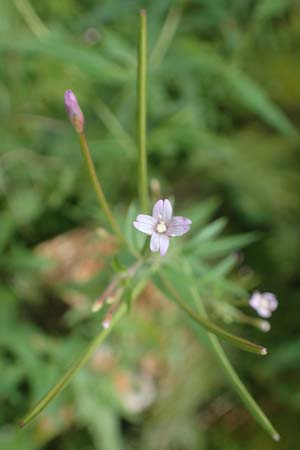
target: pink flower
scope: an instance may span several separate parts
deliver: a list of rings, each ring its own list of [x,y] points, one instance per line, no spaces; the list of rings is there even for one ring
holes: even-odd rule
[[[169,247],[169,238],[180,236],[188,232],[192,222],[190,219],[180,216],[172,216],[172,207],[169,199],[157,201],[153,208],[152,216],[143,214],[138,215],[136,219],[133,223],[134,227],[140,231],[151,236],[150,245],[151,252],[160,252],[161,257],[165,255]]]
[[[77,133],[81,133],[83,132],[84,124],[84,117],[82,112],[79,106],[77,99],[75,95],[71,90],[67,90],[64,95],[64,101],[67,112],[71,123],[77,132]]]
[[[265,293],[261,293],[257,291],[255,291],[252,295],[249,301],[249,305],[256,310],[257,313],[262,317],[267,318],[271,317],[273,311],[277,310],[278,302],[276,296],[272,293],[267,292]]]

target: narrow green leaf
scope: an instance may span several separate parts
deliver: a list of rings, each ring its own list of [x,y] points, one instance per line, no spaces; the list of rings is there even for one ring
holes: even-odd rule
[[[82,354],[70,367],[61,378],[48,392],[19,422],[18,425],[22,428],[38,416],[51,401],[67,386],[76,374],[87,362],[94,352],[116,326],[127,311],[127,306],[125,302],[123,302],[113,317],[108,328],[102,329],[96,337],[92,341],[87,348]],[[131,297],[131,301],[135,300],[143,289],[148,278],[146,273],[132,289]]]
[[[70,382],[74,376],[86,363],[100,344],[101,344],[114,328],[124,315],[127,309],[126,304],[122,304],[114,316],[110,324],[109,328],[101,330],[99,334],[94,339],[83,353],[70,367],[61,378],[49,391],[19,422],[19,426],[23,427],[26,425],[39,415],[43,410]]]
[[[218,339],[215,335],[208,333],[208,336],[213,350],[224,371],[227,376],[228,380],[239,397],[245,406],[265,431],[276,441],[280,441],[280,436],[264,413],[248,391],[228,359]],[[189,288],[195,304],[202,317],[207,318],[207,314],[204,306],[198,293],[198,291],[193,281]],[[193,279],[193,272],[191,266],[187,264],[186,269],[191,277]]]
[[[192,221],[193,225],[191,229],[191,232],[193,235],[194,231],[198,229],[210,220],[216,212],[220,205],[220,201],[215,197],[212,197],[202,202],[196,207],[188,208],[183,211],[183,215],[190,218]]]
[[[0,52],[7,51],[16,51],[25,55],[30,55],[47,56],[55,59],[60,60],[64,63],[73,64],[78,66],[85,72],[95,76],[103,82],[118,83],[128,79],[128,71],[122,67],[101,56],[97,53],[87,49],[80,48],[77,43],[76,45],[67,43],[62,39],[53,38],[52,36],[44,38],[41,42],[31,37],[25,36],[21,39],[16,40],[9,37],[0,38]]]
[[[164,275],[160,274],[159,277],[162,283],[171,297],[174,301],[187,315],[201,326],[211,333],[212,333],[227,341],[233,345],[245,351],[261,355],[267,355],[267,349],[259,345],[253,343],[245,339],[236,336],[228,332],[217,325],[214,324],[208,320],[188,306],[186,302],[182,299],[178,293],[173,287],[172,285]]]
[[[240,102],[259,116],[268,124],[283,134],[287,136],[293,135],[297,136],[298,132],[287,116],[284,113],[269,97],[266,91],[239,69],[238,67],[231,65],[226,68],[223,72],[224,80],[232,90]]]
[[[125,223],[124,231],[126,240],[132,252],[138,253],[140,252],[144,242],[143,236],[141,233],[137,233],[135,228],[133,226],[133,221],[135,220],[138,213],[138,210],[135,204],[135,203],[132,202],[128,208],[126,216]]]
[[[209,269],[207,274],[204,278],[210,279],[214,279],[218,278],[219,279],[229,274],[237,263],[237,256],[234,254],[230,254],[230,255],[224,258],[218,263]]]
[[[221,233],[222,229],[223,230],[227,223],[227,219],[225,218],[219,218],[206,226],[199,232],[188,242],[186,243],[184,251],[187,253],[191,252],[194,248],[202,243],[210,240],[216,236]]]
[[[209,333],[209,339],[213,350],[216,357],[223,369],[232,387],[248,410],[266,432],[276,441],[280,441],[280,436],[270,421],[253,398],[231,364],[224,351],[217,337]],[[206,316],[206,312],[198,296],[197,306],[200,313],[204,316]]]
[[[227,255],[228,253],[239,249],[252,243],[256,241],[258,237],[257,233],[247,233],[249,234],[244,234],[227,237],[217,239],[213,241],[205,242],[200,244],[194,249],[194,253],[202,257],[219,257]]]

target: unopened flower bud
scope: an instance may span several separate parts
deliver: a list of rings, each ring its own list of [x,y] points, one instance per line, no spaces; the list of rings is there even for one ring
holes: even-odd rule
[[[64,95],[64,101],[65,105],[69,118],[70,121],[77,133],[81,133],[83,132],[84,124],[84,117],[82,112],[79,106],[77,99],[75,95],[71,90],[67,90]]]
[[[260,320],[258,323],[259,328],[263,331],[266,332],[270,331],[271,327],[270,323],[269,322],[264,320]]]
[[[151,193],[154,199],[157,200],[160,198],[161,198],[161,185],[158,179],[154,178],[153,177],[150,181],[150,187]]]

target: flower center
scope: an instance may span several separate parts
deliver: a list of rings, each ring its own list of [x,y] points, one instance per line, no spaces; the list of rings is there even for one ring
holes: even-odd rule
[[[269,308],[269,304],[268,300],[264,299],[261,300],[261,305],[259,305],[263,308],[269,309],[267,308]]]
[[[166,224],[163,221],[159,222],[156,226],[156,231],[161,234],[166,232],[167,228],[166,229]]]

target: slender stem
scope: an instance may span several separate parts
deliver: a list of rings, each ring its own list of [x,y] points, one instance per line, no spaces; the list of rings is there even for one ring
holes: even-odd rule
[[[128,308],[126,302],[123,302],[112,318],[108,328],[102,329],[96,337],[95,337],[82,354],[70,367],[61,378],[49,391],[34,407],[34,408],[27,413],[22,420],[20,420],[18,425],[22,428],[38,416],[49,403],[68,385],[79,370],[84,366],[95,351],[116,326],[125,314]],[[147,279],[143,277],[132,290],[132,301],[135,301],[145,286]]]
[[[124,315],[127,309],[126,303],[123,303],[119,309],[113,317],[111,322],[109,328],[105,329],[101,329],[99,333],[93,340],[88,347],[82,354],[69,368],[57,384],[52,388],[49,391],[23,419],[19,422],[19,426],[23,427],[32,420],[49,404],[51,400],[63,390],[69,383],[73,377],[86,363],[92,355],[97,348],[111,332],[120,320]]]
[[[143,212],[147,213],[149,209],[148,182],[147,179],[147,165],[146,142],[146,111],[147,107],[146,105],[147,89],[146,84],[147,62],[147,19],[146,10],[142,9],[140,13],[140,30],[139,37],[138,60],[138,137],[139,159],[139,165],[138,186],[140,201]]]
[[[107,201],[99,180],[96,173],[89,149],[85,134],[81,133],[79,135],[81,150],[86,163],[89,175],[91,181],[98,200],[99,204],[105,215],[113,230],[119,239],[120,241],[124,241],[124,238],[120,229],[120,228],[115,219]]]
[[[270,434],[275,441],[280,441],[280,436],[273,426],[269,419],[267,417],[253,398],[231,364],[224,351],[218,339],[215,335],[208,333],[209,341],[217,359],[221,365],[231,385],[245,406],[266,432]],[[207,318],[207,315],[205,307],[201,299],[197,288],[191,287],[190,289],[196,306],[199,312],[203,317]],[[192,276],[192,270],[190,266],[186,266],[188,271]]]
[[[220,363],[231,385],[238,395],[245,406],[249,411],[256,419],[260,424],[271,436],[275,441],[280,441],[280,436],[275,429],[265,414],[253,398],[237,374],[226,355],[217,337],[210,333],[208,334],[211,345],[216,357]],[[202,315],[206,317],[206,312],[203,304],[198,296],[197,306],[199,311]]]

